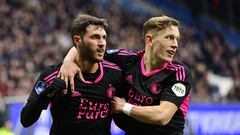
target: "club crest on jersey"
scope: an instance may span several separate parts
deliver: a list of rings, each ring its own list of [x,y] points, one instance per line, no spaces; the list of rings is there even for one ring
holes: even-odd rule
[[[109,99],[110,97],[110,99],[114,96],[116,95],[116,90],[110,83],[108,90],[107,91],[107,95]]]
[[[161,92],[162,88],[161,84],[159,82],[155,82],[151,84],[151,92],[154,94],[159,94]]]
[[[132,74],[131,74],[127,76],[126,75],[125,80],[130,84],[132,84],[133,83]]]
[[[45,82],[41,81],[39,81],[35,87],[35,90],[38,95],[48,86]]]
[[[176,96],[181,97],[185,96],[186,91],[186,87],[181,83],[177,83],[172,86],[172,90]]]

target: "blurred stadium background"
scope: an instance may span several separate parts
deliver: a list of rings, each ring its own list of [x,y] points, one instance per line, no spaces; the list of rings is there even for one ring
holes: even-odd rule
[[[181,40],[180,47],[175,58],[180,60],[190,66],[193,75],[194,85],[192,92],[190,107],[186,123],[185,135],[240,135],[240,32],[240,19],[238,15],[240,12],[240,1],[236,0],[203,0],[199,1],[189,0],[184,0],[180,1],[176,0],[0,0],[0,108],[0,128],[8,127],[17,135],[48,135],[49,126],[51,123],[51,117],[48,111],[43,112],[41,117],[35,125],[24,130],[19,121],[19,116],[21,109],[27,98],[39,73],[46,67],[52,64],[57,63],[62,61],[68,50],[72,47],[69,30],[73,18],[79,11],[108,19],[110,26],[108,33],[109,38],[108,47],[116,49],[123,48],[137,51],[144,48],[141,38],[141,30],[143,22],[153,16],[164,14],[172,16],[180,20],[183,25],[181,31]],[[112,130],[113,135],[118,135],[125,134],[119,129],[113,125]]]

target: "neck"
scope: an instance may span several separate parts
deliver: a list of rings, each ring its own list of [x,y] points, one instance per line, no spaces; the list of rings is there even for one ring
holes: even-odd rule
[[[144,55],[144,62],[145,72],[150,72],[156,69],[158,69],[164,65],[166,63],[162,62],[160,61],[162,60],[158,60],[155,58],[154,57],[152,54],[154,54],[148,51],[146,51]]]
[[[95,73],[97,70],[99,66],[97,62],[90,62],[89,60],[85,60],[79,56],[78,58],[77,56],[77,61],[76,61],[78,66],[79,66],[82,72],[91,73]]]

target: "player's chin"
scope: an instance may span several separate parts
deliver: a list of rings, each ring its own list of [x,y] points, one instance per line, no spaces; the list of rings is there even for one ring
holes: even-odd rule
[[[97,62],[99,62],[103,60],[103,56],[101,57],[96,57],[95,60]]]
[[[103,59],[104,55],[104,53],[98,53],[95,55],[97,59]]]
[[[166,57],[165,60],[166,63],[171,63],[173,59],[173,57]]]

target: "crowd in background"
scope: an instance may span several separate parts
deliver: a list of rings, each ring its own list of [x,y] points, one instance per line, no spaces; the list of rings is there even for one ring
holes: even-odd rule
[[[74,17],[80,12],[86,13],[107,19],[109,24],[108,35],[108,48],[117,49],[123,48],[137,51],[144,48],[141,33],[143,22],[149,18],[151,14],[145,16],[125,10],[114,1],[109,0],[103,5],[97,1],[87,0],[17,0],[13,1],[9,0],[1,0],[0,3],[0,89],[0,97],[11,96],[28,95],[31,90],[38,75],[44,68],[58,62],[62,61],[67,52],[72,46],[69,28]],[[181,42],[175,58],[183,62],[189,66],[193,75],[194,85],[192,92],[191,102],[218,102],[222,103],[231,102],[240,102],[240,48],[235,48],[229,44],[221,34],[216,31],[210,30],[200,24],[195,27],[191,27],[183,25],[181,31]],[[214,85],[209,78],[209,73],[221,78],[218,83],[225,84],[224,78],[230,80],[231,84],[226,94],[222,94],[218,85]]]

